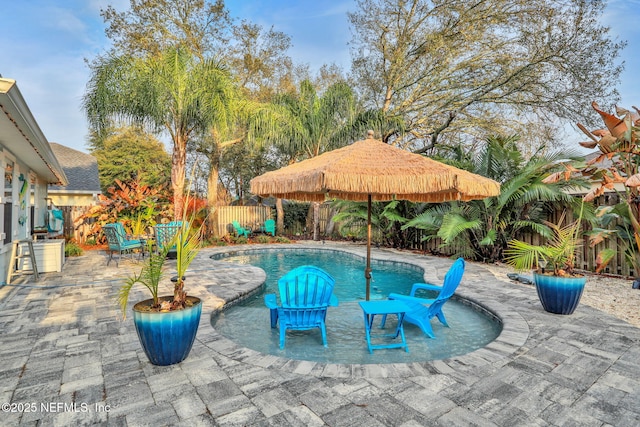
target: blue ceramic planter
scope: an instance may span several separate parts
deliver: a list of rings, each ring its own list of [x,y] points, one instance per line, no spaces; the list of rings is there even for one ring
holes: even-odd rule
[[[164,366],[181,362],[188,356],[196,336],[202,310],[202,304],[199,298],[188,296],[187,300],[191,302],[192,306],[182,310],[166,312],[152,312],[141,310],[141,307],[150,306],[152,300],[147,300],[137,303],[133,308],[133,318],[138,336],[145,353],[152,364]],[[160,300],[172,300],[172,297],[161,297]]]
[[[552,313],[559,314],[572,314],[578,305],[583,292],[586,281],[586,277],[562,277],[538,274],[534,274],[534,280],[539,298],[545,310]]]

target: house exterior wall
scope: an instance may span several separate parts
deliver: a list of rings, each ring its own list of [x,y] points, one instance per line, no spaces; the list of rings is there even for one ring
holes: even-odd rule
[[[68,181],[47,139],[42,132],[31,112],[14,79],[3,78],[0,74],[0,183],[0,244],[0,281],[4,282],[7,276],[13,241],[31,238],[33,226],[44,225],[44,212],[46,208],[47,186],[53,184],[63,186],[68,185]]]
[[[31,231],[34,226],[44,226],[44,216],[46,212],[47,183],[39,179],[35,173],[13,153],[0,145],[0,177],[2,177],[2,189],[0,193],[0,211],[2,215],[2,221],[0,221],[0,273],[3,273],[2,281],[6,280],[6,272],[8,271],[13,241],[31,238]],[[31,216],[31,206],[35,208]]]
[[[78,194],[70,193],[59,193],[51,191],[49,193],[49,197],[54,205],[57,207],[67,206],[84,207],[89,206],[93,206],[97,204],[97,194],[77,193]]]

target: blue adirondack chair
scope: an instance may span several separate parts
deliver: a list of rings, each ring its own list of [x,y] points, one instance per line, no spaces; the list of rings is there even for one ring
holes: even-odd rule
[[[325,320],[328,306],[338,306],[338,301],[333,292],[335,281],[328,273],[318,267],[306,265],[298,267],[290,271],[278,280],[279,294],[282,305],[278,306],[275,294],[268,294],[264,296],[265,304],[270,310],[271,327],[275,328],[279,322],[280,336],[279,344],[281,349],[285,346],[286,330],[308,330],[317,328],[321,330],[323,345],[327,347]]]
[[[275,236],[276,230],[276,224],[275,220],[271,219],[267,219],[264,224],[264,231],[265,233],[269,233],[273,236]]]
[[[116,264],[118,267],[118,262],[123,254],[133,254],[135,249],[139,249],[141,254],[143,253],[143,244],[141,240],[137,239],[128,239],[124,227],[120,222],[115,223],[105,224],[103,227],[103,231],[107,239],[109,258],[107,264],[108,265],[113,258],[113,254],[117,252],[118,256],[116,260]]]
[[[236,233],[238,237],[243,236],[248,237],[251,232],[251,230],[245,228],[240,225],[238,221],[232,221],[232,224]]]
[[[458,286],[463,276],[465,265],[464,259],[458,258],[450,268],[446,274],[442,286],[422,283],[413,284],[412,289],[409,296],[400,294],[393,293],[389,294],[388,299],[403,301],[410,309],[406,314],[404,320],[407,322],[417,325],[425,334],[431,338],[435,338],[431,324],[431,319],[435,316],[445,326],[449,326],[441,309],[444,305],[454,293]],[[416,296],[416,292],[420,290],[435,291],[439,293],[435,299],[427,299]],[[386,315],[382,317],[381,327],[385,327]]]
[[[156,243],[156,248],[158,253],[162,252],[174,239],[177,234],[182,228],[182,221],[172,221],[165,224],[158,224],[154,226],[154,230]],[[174,245],[168,250],[175,249],[175,244],[173,244]]]

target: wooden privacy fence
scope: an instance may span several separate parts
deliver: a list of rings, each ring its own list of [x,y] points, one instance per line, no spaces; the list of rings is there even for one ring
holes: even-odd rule
[[[241,226],[255,230],[259,227],[264,226],[264,222],[268,219],[272,219],[271,207],[263,206],[224,206],[216,209],[218,231],[218,235],[223,236],[233,233],[232,221],[238,221]]]
[[[632,267],[625,258],[623,250],[625,242],[618,238],[610,238],[600,243],[593,248],[589,246],[588,237],[584,236],[584,244],[577,258],[577,267],[589,271],[594,271],[596,267],[596,259],[599,252],[606,248],[616,251],[616,255],[609,263],[603,271],[604,273],[618,275],[633,277],[640,275],[640,272],[634,272]],[[597,198],[594,204],[597,206],[613,206],[619,203],[619,196],[615,193],[608,193]],[[583,228],[587,229],[588,225],[583,222]]]
[[[583,245],[576,258],[576,268],[594,272],[596,265],[596,258],[601,249],[608,248],[617,250],[617,255],[613,258],[603,272],[609,274],[633,277],[636,273],[625,259],[623,251],[617,249],[624,246],[620,239],[612,238],[608,239],[594,247],[590,247],[588,237],[583,236]],[[233,230],[228,228],[233,220],[237,220],[241,225],[255,227],[263,224],[266,219],[275,218],[275,211],[268,207],[260,206],[230,206],[218,208],[218,228],[220,235],[226,235]],[[452,255],[455,251],[442,249],[440,239],[436,239],[426,242],[421,240],[424,235],[421,230],[415,230],[414,237],[408,244],[408,248],[447,255]],[[294,236],[303,236],[311,239],[312,229],[308,224],[297,223],[284,230],[286,234]],[[330,204],[322,204],[319,211],[320,227],[320,236],[325,236],[326,227],[328,223],[331,209]],[[527,232],[517,238],[534,245],[543,244],[543,239],[537,234]],[[614,194],[606,194],[597,199],[595,205],[614,205],[618,203],[618,196]],[[362,225],[342,228],[342,237],[354,236],[366,226],[363,222]],[[549,214],[548,221],[556,223],[564,211],[560,209]],[[372,231],[374,236],[374,241],[379,239],[379,231],[374,227]],[[566,221],[572,221],[574,217],[571,212],[567,212]],[[336,233],[341,229],[337,223],[334,232]],[[583,223],[584,228],[588,227],[587,223]]]
[[[75,220],[88,211],[91,208],[87,206],[59,206],[56,208],[62,210],[63,214],[63,235],[67,238],[72,238],[81,243],[85,243],[87,236],[91,229],[91,224],[86,223],[79,226],[75,224]]]
[[[217,221],[218,235],[223,236],[234,233],[232,222],[237,221],[245,228],[249,227],[254,230],[263,225],[267,219],[276,219],[275,214],[275,209],[265,206],[224,206],[216,209],[217,217]],[[285,229],[285,234],[293,236],[304,236],[309,237],[312,233],[311,227],[303,223],[294,223]],[[329,205],[321,205],[319,210],[320,230],[322,236],[325,231],[329,217],[330,209]]]

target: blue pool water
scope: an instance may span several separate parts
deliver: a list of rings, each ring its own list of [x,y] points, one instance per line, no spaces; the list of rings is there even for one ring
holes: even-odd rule
[[[410,353],[397,349],[374,350],[374,354],[369,354],[365,339],[363,314],[357,302],[365,299],[364,258],[340,251],[325,250],[285,249],[270,250],[258,249],[216,258],[233,263],[248,264],[262,268],[267,274],[265,290],[224,311],[212,319],[212,326],[223,335],[240,345],[265,353],[293,359],[330,363],[403,363],[443,359],[464,354],[483,347],[496,338],[501,330],[501,323],[488,314],[459,301],[451,300],[444,307],[444,312],[450,327],[445,327],[436,319],[431,320],[436,339],[430,339],[415,325],[405,323],[405,333]],[[329,307],[326,321],[328,348],[323,347],[319,330],[287,332],[285,349],[279,349],[279,328],[270,328],[269,311],[264,304],[264,293],[277,293],[277,280],[287,272],[296,267],[309,264],[317,266],[328,272],[336,281],[334,292],[339,301],[339,307]],[[391,292],[408,294],[413,283],[424,281],[422,269],[410,264],[372,260],[371,300],[384,299]],[[395,326],[395,316],[389,316],[386,327],[390,332]],[[373,332],[378,332],[379,321],[377,316]],[[464,286],[464,278],[460,286]]]

